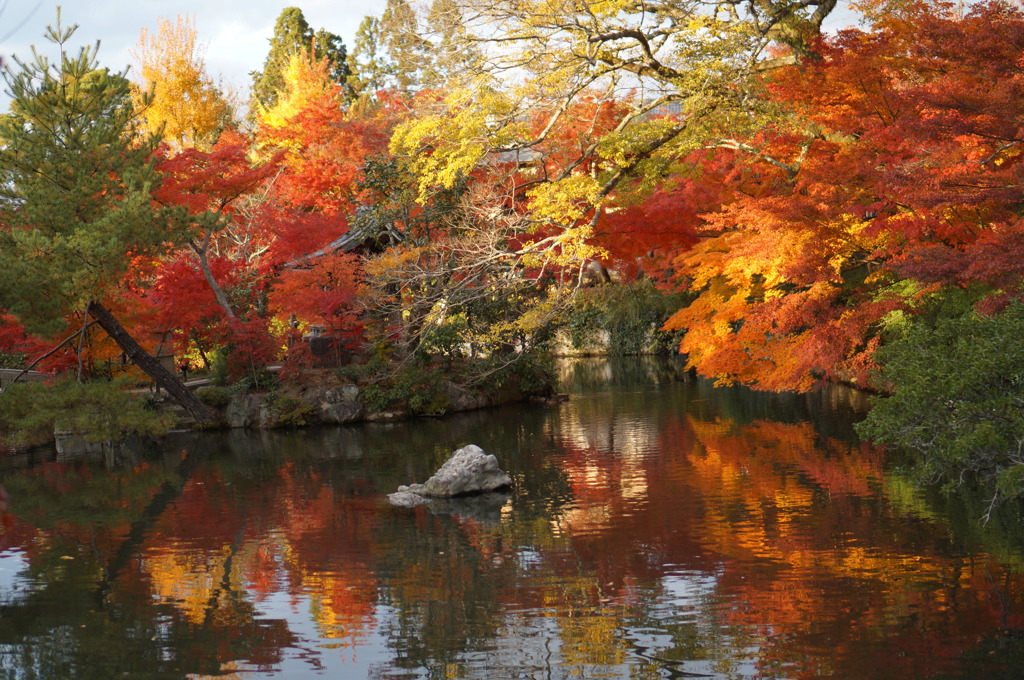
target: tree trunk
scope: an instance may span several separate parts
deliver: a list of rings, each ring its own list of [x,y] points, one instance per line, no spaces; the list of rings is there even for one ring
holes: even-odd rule
[[[129,333],[101,303],[93,301],[88,304],[87,311],[119,346],[127,357],[156,382],[157,386],[165,390],[175,402],[181,406],[201,424],[213,424],[221,419],[213,409],[202,402],[174,375],[163,367],[155,358],[145,351]]]
[[[199,246],[190,240],[190,244],[198,259],[201,271],[215,296],[216,300],[229,318],[234,319],[236,316],[231,306],[223,289],[216,280],[210,267],[206,253],[207,253],[209,236],[207,235],[202,246]]]

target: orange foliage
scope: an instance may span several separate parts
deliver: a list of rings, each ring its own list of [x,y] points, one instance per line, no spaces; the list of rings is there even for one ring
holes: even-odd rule
[[[808,390],[823,378],[866,384],[882,320],[895,309],[911,310],[919,298],[939,285],[986,286],[996,294],[984,302],[990,310],[1023,293],[1024,267],[1018,254],[1024,226],[1014,211],[1024,198],[1020,191],[1024,155],[1016,151],[1024,80],[1019,70],[1020,46],[1024,44],[1024,17],[1018,9],[997,2],[974,6],[963,18],[943,12],[928,2],[903,8],[898,21],[884,21],[871,32],[848,30],[821,49],[822,59],[770,75],[768,85],[777,100],[800,115],[799,122],[810,134],[765,130],[748,144],[732,144],[737,150],[759,150],[750,159],[760,176],[756,191],[748,183],[704,215],[706,240],[676,258],[675,265],[701,295],[695,304],[671,317],[666,328],[687,330],[681,349],[700,372],[727,382],[740,381],[768,390]]]

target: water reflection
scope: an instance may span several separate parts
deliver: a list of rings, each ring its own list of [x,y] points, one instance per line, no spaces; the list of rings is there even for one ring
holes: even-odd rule
[[[23,462],[3,470],[2,481],[12,499],[0,536],[0,673],[9,678],[355,677],[380,678],[819,678],[1017,677],[1024,669],[1021,550],[1008,540],[987,551],[956,523],[957,509],[934,504],[887,467],[880,453],[846,436],[857,410],[847,395],[765,397],[687,379],[678,364],[578,362],[564,368],[572,399],[554,407],[524,406],[414,423],[282,432],[237,432],[181,436],[110,469],[100,461]],[[480,502],[394,508],[384,498],[400,484],[424,480],[455,449],[469,442],[496,454],[515,481],[513,494]]]

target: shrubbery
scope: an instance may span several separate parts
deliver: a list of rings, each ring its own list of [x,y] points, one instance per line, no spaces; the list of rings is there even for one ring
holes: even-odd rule
[[[390,367],[377,366],[379,373],[372,374],[374,367],[373,363],[363,368],[363,376],[367,379],[362,383],[361,392],[362,400],[365,407],[372,411],[406,411],[417,414],[434,415],[444,413],[449,405],[449,398],[445,386],[445,374],[440,367],[423,360],[416,360],[402,366]]]
[[[686,294],[670,294],[660,291],[649,280],[642,280],[626,285],[610,285],[582,290],[574,302],[566,323],[566,330],[574,348],[581,350],[592,349],[596,352],[617,356],[643,354],[669,354],[677,352],[681,333],[660,330],[666,319],[686,302]],[[607,332],[607,346],[600,346],[598,335],[603,331]]]
[[[7,387],[0,399],[0,442],[15,446],[27,446],[39,444],[52,439],[55,429],[80,435],[86,441],[94,442],[118,440],[129,434],[160,435],[168,431],[172,423],[172,418],[156,409],[138,395],[127,391],[128,386],[124,380],[79,382],[69,378],[57,384],[39,383],[18,383]]]
[[[983,317],[969,311],[957,316],[907,323],[877,355],[884,367],[880,378],[895,391],[889,396],[879,397],[866,420],[858,425],[858,432],[865,437],[909,450],[916,456],[920,475],[926,482],[942,484],[946,489],[971,481],[989,487],[993,504],[1000,499],[1024,497],[1024,305],[1018,304],[995,316]]]

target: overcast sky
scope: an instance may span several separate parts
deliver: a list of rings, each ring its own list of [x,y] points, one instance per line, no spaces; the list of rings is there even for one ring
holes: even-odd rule
[[[207,70],[212,78],[240,91],[248,87],[251,82],[248,73],[262,68],[277,17],[285,7],[299,6],[313,30],[324,28],[340,36],[351,50],[356,30],[365,15],[380,16],[386,0],[294,0],[281,2],[269,0],[179,0],[65,0],[62,5],[62,20],[65,25],[78,24],[79,28],[72,40],[74,49],[100,39],[99,59],[102,65],[117,71],[135,63],[131,53],[136,47],[142,27],[156,31],[158,17],[173,19],[179,15],[192,15],[195,20],[199,41],[205,45]],[[49,44],[42,38],[47,25],[54,24],[57,2],[32,0],[0,0],[0,55],[16,54],[24,59],[30,57],[32,44],[41,50]],[[0,99],[0,110],[6,110],[9,99],[4,95]]]
[[[100,40],[99,60],[103,66],[119,71],[135,62],[130,52],[136,48],[142,27],[156,31],[158,17],[173,19],[180,14],[194,16],[199,39],[206,47],[207,74],[228,88],[244,94],[251,82],[248,73],[262,68],[276,19],[285,7],[299,6],[313,30],[324,28],[340,36],[351,50],[356,30],[365,15],[381,15],[386,0],[295,0],[278,2],[269,0],[181,0],[172,3],[165,0],[67,0],[61,5],[64,25],[76,24],[80,27],[73,38],[72,49]],[[0,55],[30,57],[32,44],[42,51],[48,44],[42,37],[46,27],[55,21],[57,3],[34,0],[0,0]],[[853,15],[843,8],[848,2],[840,0],[841,9],[834,13],[830,23],[850,24]],[[0,111],[6,111],[10,99],[0,92]]]

